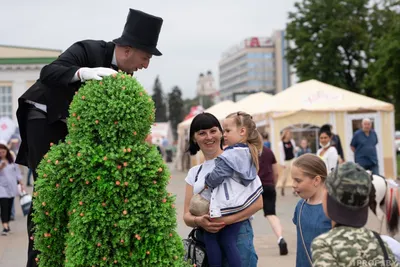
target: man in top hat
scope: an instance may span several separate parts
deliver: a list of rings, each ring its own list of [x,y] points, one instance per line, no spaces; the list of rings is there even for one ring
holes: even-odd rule
[[[20,129],[22,142],[16,162],[32,169],[35,179],[37,178],[36,169],[43,156],[48,152],[51,143],[57,143],[65,138],[67,131],[66,120],[70,103],[75,93],[86,80],[100,80],[105,76],[113,74],[119,69],[130,74],[141,69],[148,67],[152,55],[159,56],[163,54],[156,48],[161,28],[163,22],[162,18],[151,15],[138,10],[130,9],[124,29],[121,37],[110,42],[89,40],[80,41],[72,45],[53,62],[43,68],[38,79],[19,99],[19,106],[17,112],[17,117]],[[27,266],[37,266],[35,260],[37,253],[33,248],[31,215],[28,219],[29,242]]]

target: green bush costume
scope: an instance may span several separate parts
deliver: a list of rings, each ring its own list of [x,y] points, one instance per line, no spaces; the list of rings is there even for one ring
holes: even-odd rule
[[[170,174],[156,148],[144,142],[154,119],[154,103],[137,80],[121,72],[100,81],[88,81],[76,94],[70,107],[68,122],[69,133],[64,142],[53,145],[38,167],[38,179],[35,185],[36,192],[34,196],[35,248],[41,252],[36,260],[42,267],[69,266],[184,266],[183,257],[184,252],[181,240],[176,231],[176,211],[174,205],[175,198],[167,192],[166,187],[170,178]]]

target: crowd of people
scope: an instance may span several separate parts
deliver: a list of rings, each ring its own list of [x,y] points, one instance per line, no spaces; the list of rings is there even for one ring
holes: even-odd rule
[[[186,178],[185,198],[183,219],[186,225],[197,229],[197,238],[204,241],[210,266],[257,266],[257,256],[253,241],[254,235],[251,222],[254,214],[262,209],[276,236],[280,255],[285,255],[289,253],[280,221],[276,213],[276,187],[281,167],[281,195],[285,196],[285,188],[291,176],[293,193],[300,198],[293,210],[293,221],[297,229],[297,249],[296,266],[360,266],[364,263],[377,266],[399,266],[393,252],[398,243],[389,241],[364,227],[368,213],[367,205],[371,188],[371,180],[365,170],[378,174],[379,170],[376,149],[378,138],[369,119],[364,119],[360,130],[355,133],[350,145],[355,155],[355,163],[346,162],[339,136],[333,134],[331,125],[323,125],[319,132],[319,148],[314,156],[306,139],[301,140],[298,148],[289,129],[284,129],[278,147],[280,156],[277,160],[268,141],[263,141],[250,114],[238,112],[229,115],[224,121],[224,128],[212,114],[202,113],[193,118],[190,128],[189,151],[192,156],[201,151],[206,161],[190,169]],[[30,168],[33,178],[37,179],[36,168],[51,144],[63,140],[68,133],[66,122],[69,105],[76,90],[88,80],[100,80],[105,76],[112,75],[119,69],[130,74],[148,67],[152,56],[160,56],[161,52],[156,48],[163,19],[131,8],[122,35],[111,42],[87,40],[76,42],[55,61],[42,69],[39,79],[20,97],[17,115],[23,143],[15,160],[8,146],[0,143],[0,205],[3,228],[2,235],[9,234],[13,203],[17,193],[17,184],[23,185],[21,174],[14,161]],[[29,215],[28,220],[29,245],[27,266],[37,266],[36,259],[38,252],[34,250],[33,223]],[[192,213],[190,208],[192,199],[195,195],[201,196],[209,206],[208,212],[198,215]]]
[[[301,140],[299,149],[293,139],[290,130],[284,130],[279,145],[280,157],[277,161],[265,134],[263,140],[250,116],[242,111],[228,116],[224,121],[223,129],[217,118],[207,112],[196,116],[190,125],[189,153],[194,155],[201,151],[205,157],[205,162],[190,169],[186,178],[184,220],[187,226],[197,228],[197,238],[204,241],[210,266],[257,266],[257,258],[253,242],[253,232],[251,222],[253,215],[262,208],[265,215],[277,237],[280,255],[288,254],[287,245],[283,236],[281,223],[275,212],[276,198],[276,187],[279,176],[278,161],[282,169],[282,184],[281,195],[285,196],[284,189],[287,181],[291,176],[293,193],[301,199],[293,209],[293,221],[297,231],[296,266],[400,266],[398,262],[400,243],[387,236],[382,236],[364,227],[367,221],[369,197],[372,185],[371,178],[366,169],[378,174],[376,150],[370,148],[377,143],[376,135],[371,128],[371,121],[367,119],[362,120],[362,128],[354,134],[351,146],[355,154],[355,163],[345,161],[340,138],[332,132],[332,125],[323,125],[319,131],[319,149],[313,154],[306,139]],[[201,216],[192,211],[192,200],[200,195],[210,205]],[[257,178],[262,184],[262,197],[255,199],[245,207],[246,201],[252,194],[257,197],[257,185]],[[255,157],[253,152],[258,152],[259,156]],[[242,192],[247,192],[244,198]]]

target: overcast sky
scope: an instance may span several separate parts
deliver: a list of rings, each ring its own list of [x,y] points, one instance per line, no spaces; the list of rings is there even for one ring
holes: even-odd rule
[[[151,93],[155,77],[159,74],[165,94],[170,92],[172,87],[176,85],[182,89],[184,98],[195,96],[196,82],[199,74],[211,69],[216,79],[218,75],[218,63],[223,52],[245,38],[253,36],[270,36],[274,30],[283,29],[286,24],[289,11],[293,11],[295,0],[229,0],[203,0],[199,1],[169,0],[116,0],[112,1],[90,0],[71,0],[67,1],[53,0],[27,0],[11,1],[1,0],[0,17],[0,44],[5,45],[27,46],[65,50],[74,42],[84,39],[93,39],[110,41],[120,36],[125,23],[129,8],[139,9],[146,12],[163,18],[164,22],[159,39],[158,48],[164,55],[160,57],[153,57],[149,69],[140,71],[136,75],[145,88]]]

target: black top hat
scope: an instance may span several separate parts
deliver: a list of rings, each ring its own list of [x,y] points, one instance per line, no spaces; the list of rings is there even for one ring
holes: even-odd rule
[[[121,37],[112,41],[119,45],[130,46],[144,51],[154,55],[159,56],[163,54],[156,48],[161,27],[163,22],[162,18],[154,16],[138,10],[130,9],[124,29]]]

